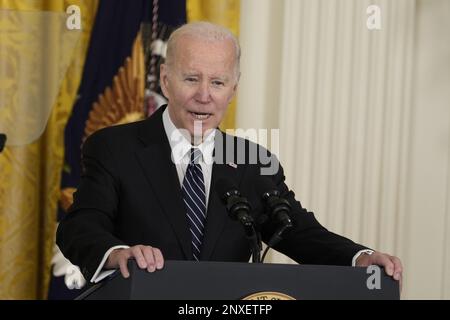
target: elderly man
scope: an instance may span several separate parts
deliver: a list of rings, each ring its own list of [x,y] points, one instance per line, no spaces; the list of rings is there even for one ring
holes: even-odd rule
[[[237,39],[226,29],[207,22],[187,24],[176,30],[169,39],[166,63],[160,67],[161,87],[169,102],[148,119],[137,123],[106,128],[92,135],[85,143],[83,149],[83,176],[69,213],[59,226],[57,234],[57,243],[66,257],[79,266],[87,279],[98,281],[119,267],[122,275],[128,278],[127,260],[134,257],[139,267],[150,272],[163,268],[164,259],[179,260],[248,261],[251,254],[251,247],[239,222],[229,219],[225,208],[215,190],[218,180],[225,178],[231,180],[248,199],[254,209],[252,213],[256,220],[263,212],[262,200],[255,190],[255,184],[261,174],[262,163],[244,163],[237,161],[231,166],[228,161],[217,161],[226,141],[232,140],[246,146],[245,151],[249,152],[252,143],[235,137],[228,136],[217,129],[238,86],[240,50]],[[301,263],[367,266],[371,264],[381,265],[397,280],[401,280],[402,266],[398,258],[372,250],[333,233],[321,226],[312,213],[304,210],[284,182],[283,170],[280,166],[273,175],[267,176],[292,207],[291,214],[293,227],[274,248]],[[267,242],[275,229],[274,223],[269,219],[261,224],[262,240]],[[232,158],[245,159],[236,151]]]

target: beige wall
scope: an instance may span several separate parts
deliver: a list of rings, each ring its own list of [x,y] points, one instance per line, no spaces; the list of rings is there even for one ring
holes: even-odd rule
[[[244,128],[280,128],[281,147],[280,155],[289,183],[304,206],[313,211],[321,222],[330,229],[374,248],[400,256],[406,268],[403,298],[450,298],[450,217],[448,201],[450,194],[450,44],[450,2],[445,0],[372,0],[287,0],[279,1],[241,0],[241,39],[243,54],[241,83],[238,98],[237,126]],[[371,4],[380,5],[382,17],[382,30],[369,31],[366,26],[366,7]],[[271,261],[287,262],[286,258],[276,254],[270,257]]]
[[[408,264],[409,295],[413,298],[429,297],[450,299],[450,214],[449,210],[450,190],[450,53],[450,2],[445,0],[417,0],[415,59],[413,101],[414,112],[412,122],[410,161],[410,184],[408,238],[409,245],[405,249],[405,257]]]

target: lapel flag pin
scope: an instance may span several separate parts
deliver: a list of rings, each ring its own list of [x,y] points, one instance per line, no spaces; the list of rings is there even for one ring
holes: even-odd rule
[[[237,165],[233,162],[229,162],[228,164],[229,166],[235,168],[233,169],[237,169]]]

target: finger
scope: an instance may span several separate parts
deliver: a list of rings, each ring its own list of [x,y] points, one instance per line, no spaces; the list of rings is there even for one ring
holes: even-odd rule
[[[126,253],[127,249],[121,249],[116,249],[111,252],[108,257],[105,264],[105,268],[110,269],[115,269],[120,267],[119,262],[119,260],[122,255],[125,256],[126,256],[125,251]]]
[[[155,258],[156,268],[159,270],[163,268],[164,264],[164,259],[161,251],[157,248],[153,248],[153,253]]]
[[[127,266],[127,262],[128,260],[126,256],[124,255],[120,257],[118,262],[120,270],[121,273],[124,278],[128,278],[130,275]]]
[[[145,258],[142,252],[142,246],[135,246],[131,248],[133,257],[134,257],[139,267],[139,268],[143,269],[147,268],[147,263]]]
[[[374,254],[370,256],[373,257],[372,263],[379,265],[384,267],[385,271],[389,276],[393,276],[394,272],[394,264],[391,260],[389,255],[381,253],[376,253],[378,254]]]
[[[147,263],[147,271],[150,272],[154,272],[156,268],[155,264],[155,260],[153,250],[155,248],[149,247],[151,246],[147,246],[143,248],[143,254]]]
[[[402,277],[403,268],[400,259],[394,256],[392,256],[391,259],[394,265],[394,279],[399,281]]]

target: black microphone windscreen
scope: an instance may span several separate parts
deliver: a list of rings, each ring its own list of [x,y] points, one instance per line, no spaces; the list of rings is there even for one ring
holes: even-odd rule
[[[277,190],[277,189],[273,181],[270,179],[264,176],[260,176],[257,180],[256,187],[257,194],[260,196],[264,195],[265,193],[269,193]]]

